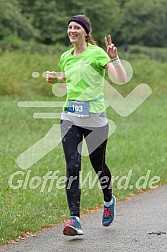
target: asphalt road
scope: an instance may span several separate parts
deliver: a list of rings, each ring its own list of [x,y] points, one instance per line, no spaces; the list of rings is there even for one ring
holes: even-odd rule
[[[101,226],[101,221],[102,209],[100,209],[95,212],[85,215],[81,217],[81,222],[84,232],[83,236],[68,237],[63,235],[62,231],[64,224],[61,224],[47,230],[37,233],[37,237],[30,237],[21,241],[14,245],[8,245],[0,251],[3,252],[74,252],[95,252],[124,252],[136,252],[140,251],[145,252],[167,252],[167,184],[165,184],[156,189],[134,196],[130,199],[121,202],[117,204],[117,215],[116,220],[112,226],[105,228]]]

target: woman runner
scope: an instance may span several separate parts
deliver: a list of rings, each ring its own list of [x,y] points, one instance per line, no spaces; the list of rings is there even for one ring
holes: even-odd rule
[[[114,221],[115,213],[116,199],[112,193],[111,178],[111,174],[105,160],[106,148],[109,128],[106,113],[104,101],[104,79],[106,70],[119,82],[123,84],[127,82],[127,76],[125,71],[118,56],[117,49],[112,42],[111,36],[105,37],[105,41],[107,52],[97,46],[91,35],[91,25],[89,19],[84,15],[75,15],[68,21],[67,34],[73,47],[61,55],[59,63],[61,70],[61,77],[57,78],[56,72],[48,72],[45,80],[53,84],[58,81],[66,84],[67,92],[66,100],[61,117],[61,126],[62,142],[66,163],[66,192],[70,215],[69,220],[63,230],[63,234],[72,236],[77,235],[82,235],[83,233],[80,222],[80,199],[81,191],[79,181],[79,177],[81,169],[81,163],[82,141],[85,137],[91,163],[99,179],[104,197],[104,209],[102,217],[102,225],[107,228]]]

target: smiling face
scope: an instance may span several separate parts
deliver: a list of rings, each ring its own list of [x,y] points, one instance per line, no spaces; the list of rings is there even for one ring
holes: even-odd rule
[[[71,43],[76,44],[83,44],[81,43],[85,42],[86,32],[84,28],[79,24],[75,22],[70,22],[68,26],[67,33],[68,36]]]

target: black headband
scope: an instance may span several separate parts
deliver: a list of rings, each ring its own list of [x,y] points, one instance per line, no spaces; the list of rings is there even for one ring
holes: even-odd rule
[[[85,30],[88,35],[90,31],[90,26],[89,25],[85,20],[85,19],[80,16],[74,16],[69,20],[68,24],[68,26],[70,22],[75,22],[81,25]]]

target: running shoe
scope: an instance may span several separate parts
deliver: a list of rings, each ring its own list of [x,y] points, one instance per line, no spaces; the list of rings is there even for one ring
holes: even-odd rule
[[[112,196],[112,204],[108,207],[104,205],[104,210],[102,218],[102,224],[105,228],[106,227],[110,226],[113,222],[116,216],[116,200],[115,196]]]
[[[79,235],[83,235],[83,231],[81,227],[80,223],[75,216],[70,216],[70,218],[65,226],[63,230],[63,234],[65,235],[72,236]]]

